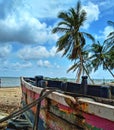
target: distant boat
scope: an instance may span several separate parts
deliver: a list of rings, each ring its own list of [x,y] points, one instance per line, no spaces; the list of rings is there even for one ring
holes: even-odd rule
[[[87,77],[85,76],[82,77],[82,83],[80,84],[69,82],[58,81],[50,79],[46,79],[42,76],[37,76],[34,78],[29,78],[23,77],[21,78],[22,96],[22,101],[23,107],[31,103],[35,100],[39,98],[40,100],[40,96],[44,95],[46,95],[47,92],[51,91],[51,93],[50,94],[46,96],[44,100],[38,103],[42,103],[41,104],[33,107],[25,113],[25,114],[27,118],[31,123],[32,127],[38,127],[39,130],[92,130],[114,130],[114,97],[113,99],[114,93],[114,87],[112,86],[108,86],[88,85],[87,82]],[[45,90],[43,94],[42,90]],[[44,88],[48,87],[48,89]],[[42,92],[42,95],[40,93]]]

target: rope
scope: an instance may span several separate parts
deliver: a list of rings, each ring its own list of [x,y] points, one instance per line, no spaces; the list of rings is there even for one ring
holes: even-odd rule
[[[41,102],[40,101],[37,105],[37,110],[35,115],[35,119],[34,123],[33,130],[38,130],[39,117],[40,111]],[[57,88],[47,87],[43,89],[40,94],[39,97],[42,97],[43,93],[48,89],[50,89],[51,92],[52,90],[52,92],[57,90]]]
[[[9,115],[8,116],[1,119],[0,122],[1,123],[15,117],[20,115],[26,111],[34,106],[40,102],[44,99],[50,94],[56,90],[54,87],[53,90],[52,88],[49,89],[52,89],[52,90],[47,91],[45,94],[34,101],[21,109]],[[42,95],[45,90],[48,89],[50,88],[44,88],[43,90],[42,90],[40,95]]]

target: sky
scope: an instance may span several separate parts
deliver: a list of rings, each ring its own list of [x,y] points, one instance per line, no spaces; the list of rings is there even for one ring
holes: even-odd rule
[[[57,24],[59,20],[57,17],[59,12],[64,11],[68,11],[72,6],[73,8],[76,6],[77,0],[19,0],[0,0],[0,77],[6,76],[17,77],[24,76],[33,77],[37,75],[42,75],[46,77],[57,77],[62,78],[60,77],[75,78],[77,73],[73,72],[67,73],[68,68],[74,63],[70,61],[66,57],[62,57],[62,52],[56,53],[56,43],[59,37],[59,34],[52,34],[52,30]],[[81,0],[82,7],[87,13],[87,19],[84,24],[82,28],[85,32],[92,34],[96,39],[102,42],[113,29],[112,27],[107,24],[108,20],[114,21],[114,7],[113,0]],[[91,73],[91,78],[109,79],[113,79],[109,72],[101,70],[103,69],[99,67],[99,70]]]

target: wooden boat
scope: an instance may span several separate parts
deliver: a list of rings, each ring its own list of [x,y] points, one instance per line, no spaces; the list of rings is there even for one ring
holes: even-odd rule
[[[21,78],[22,96],[22,101],[23,107],[31,103],[36,99],[38,99],[42,90],[46,87],[55,88],[60,89],[54,92],[53,92],[46,97],[41,103],[40,109],[40,113],[38,114],[37,110],[37,106],[32,107],[31,109],[27,111],[25,115],[28,118],[32,125],[32,127],[34,127],[35,117],[39,118],[38,122],[38,126],[39,130],[92,130],[114,130],[114,102],[113,98],[114,94],[114,90],[113,86],[88,85],[87,82],[87,77],[82,76],[82,81],[80,85],[76,83],[59,81],[47,79],[41,76],[37,76],[34,78]],[[46,92],[50,90],[46,90]]]

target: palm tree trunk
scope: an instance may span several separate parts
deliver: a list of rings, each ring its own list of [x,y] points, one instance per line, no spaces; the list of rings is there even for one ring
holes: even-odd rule
[[[83,58],[81,52],[81,48],[80,51],[77,53],[79,53],[79,57],[81,65],[79,70],[78,77],[76,81],[78,84],[80,81],[81,74],[83,70]],[[84,72],[83,71],[83,73],[84,73]]]
[[[83,65],[83,67],[84,69],[91,82],[93,85],[94,83],[93,79],[91,79],[91,78],[88,71],[87,70]]]
[[[106,66],[107,69],[114,78],[114,75],[110,69]]]
[[[114,75],[111,70],[110,70],[105,62],[104,63],[104,64],[107,69],[114,78]]]
[[[82,71],[82,69],[80,69],[78,74],[77,77],[79,78],[76,79],[76,83],[80,83],[80,79]]]

